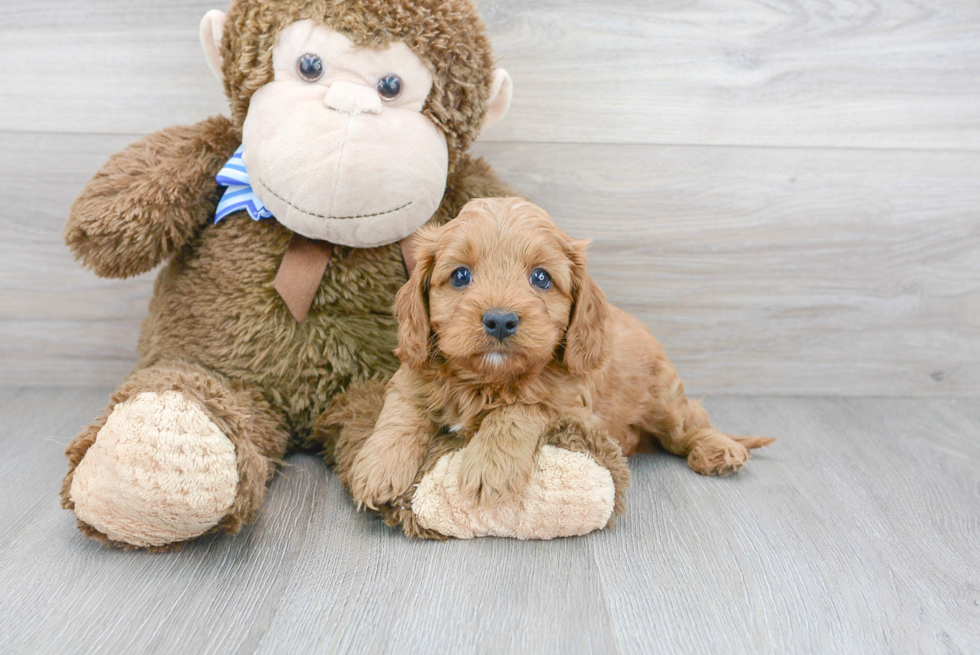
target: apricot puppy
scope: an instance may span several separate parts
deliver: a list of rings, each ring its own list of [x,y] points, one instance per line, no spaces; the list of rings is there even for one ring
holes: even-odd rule
[[[355,500],[374,509],[407,491],[421,466],[431,440],[444,428],[468,438],[459,480],[461,493],[485,503],[520,493],[532,472],[539,438],[553,421],[568,417],[605,429],[627,455],[654,438],[672,453],[687,457],[689,467],[702,474],[723,475],[737,471],[750,457],[748,449],[770,444],[771,438],[729,436],[713,428],[703,407],[686,399],[681,380],[654,337],[641,322],[610,304],[586,270],[586,243],[564,235],[542,208],[520,198],[471,200],[455,220],[439,228],[426,228],[418,232],[417,268],[396,299],[401,367],[390,382],[377,426],[354,463],[350,482]]]

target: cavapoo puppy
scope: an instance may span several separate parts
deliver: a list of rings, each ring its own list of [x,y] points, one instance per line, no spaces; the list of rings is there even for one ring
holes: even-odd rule
[[[435,435],[446,428],[468,439],[460,472],[460,491],[483,503],[520,493],[532,473],[538,440],[555,421],[568,417],[604,428],[628,455],[655,438],[670,452],[687,457],[690,468],[705,475],[736,472],[750,457],[748,450],[769,444],[773,439],[729,436],[711,427],[706,410],[685,397],[681,380],[654,337],[642,323],[609,303],[586,269],[586,242],[568,238],[542,209],[521,198],[473,200],[454,220],[439,228],[425,228],[417,233],[417,267],[396,298],[401,366],[390,382],[375,430],[355,460],[350,477],[355,502],[374,508],[403,494],[412,484]]]

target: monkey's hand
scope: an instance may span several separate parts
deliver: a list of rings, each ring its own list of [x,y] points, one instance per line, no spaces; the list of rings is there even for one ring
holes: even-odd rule
[[[530,478],[534,468],[534,457],[540,440],[545,433],[549,424],[549,417],[540,407],[532,405],[512,405],[495,410],[484,418],[478,431],[466,448],[461,451],[458,482],[460,494],[483,506],[511,499],[520,494]]]
[[[240,136],[228,118],[214,117],[191,126],[174,126],[152,134],[114,155],[86,186],[72,206],[64,233],[66,242],[76,257],[102,277],[129,277],[149,270],[175,253],[213,216],[221,191],[213,178],[239,145]]]

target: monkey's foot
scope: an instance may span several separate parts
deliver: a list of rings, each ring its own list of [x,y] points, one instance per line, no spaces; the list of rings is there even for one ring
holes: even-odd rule
[[[196,403],[177,391],[144,392],[116,405],[74,473],[70,488],[70,499],[79,520],[113,541],[140,547],[157,547],[194,538],[215,527],[230,510],[235,500],[239,478],[234,445]]]
[[[583,535],[606,526],[613,515],[615,504],[615,486],[609,470],[599,465],[589,455],[551,446],[544,446],[537,454],[533,473],[523,491],[515,497],[499,501],[490,506],[481,506],[459,490],[458,481],[463,450],[443,456],[419,484],[413,496],[412,507],[420,526],[444,535],[459,538],[486,536],[510,537],[521,539],[545,539]]]

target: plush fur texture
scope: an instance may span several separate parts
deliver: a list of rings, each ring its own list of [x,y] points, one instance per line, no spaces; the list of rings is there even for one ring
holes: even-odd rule
[[[146,272],[177,253],[198,233],[214,210],[220,194],[213,178],[240,143],[240,134],[226,118],[215,117],[192,126],[172,127],[150,135],[111,157],[105,166],[85,187],[72,206],[64,233],[65,241],[79,260],[101,277],[126,278]]]
[[[398,353],[404,363],[392,380],[374,432],[351,465],[349,481],[355,500],[371,507],[390,502],[404,493],[424,458],[433,434],[446,425],[468,444],[456,463],[459,492],[484,507],[508,502],[521,494],[530,480],[541,435],[554,423],[567,419],[609,434],[627,455],[655,438],[670,452],[687,457],[690,467],[703,475],[735,473],[749,458],[748,449],[768,445],[770,438],[727,436],[712,427],[703,408],[685,398],[682,382],[657,341],[640,322],[608,303],[586,269],[585,242],[572,240],[559,229],[542,209],[520,198],[474,200],[451,224],[418,232],[418,265],[410,281],[399,293],[395,306],[400,324]],[[519,319],[515,334],[500,340],[484,328],[488,311],[514,312]],[[543,270],[550,276],[550,284],[542,288],[531,284],[532,273]],[[453,283],[455,271],[469,270],[471,282],[461,286]]]
[[[367,0],[356,3],[314,0],[236,0],[230,11],[224,36],[223,70],[233,118],[212,118],[191,126],[168,128],[147,137],[111,158],[73,203],[64,235],[76,257],[103,277],[129,277],[166,263],[156,282],[148,316],[140,333],[138,367],[116,392],[100,418],[82,432],[67,449],[70,468],[62,489],[63,506],[73,509],[72,476],[117,404],[145,392],[177,392],[207,415],[235,447],[239,479],[233,506],[214,528],[234,532],[257,515],[274,462],[291,449],[308,443],[313,423],[337,394],[358,383],[390,376],[396,369],[396,322],[391,313],[392,300],[407,276],[398,244],[368,249],[336,247],[305,323],[297,323],[272,285],[292,233],[273,220],[253,221],[242,211],[213,225],[214,211],[220,192],[213,178],[241,141],[241,128],[251,94],[272,78],[271,56],[280,28],[307,17],[343,32],[360,45],[380,46],[403,38],[433,71],[434,87],[424,111],[447,136],[451,160],[446,192],[431,222],[438,225],[450,219],[472,198],[510,193],[484,162],[464,152],[480,130],[493,78],[489,44],[472,3],[467,0]],[[89,525],[81,522],[82,532],[104,541],[125,546]]]

